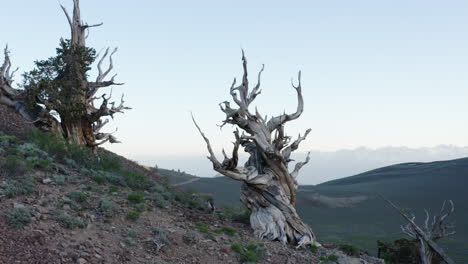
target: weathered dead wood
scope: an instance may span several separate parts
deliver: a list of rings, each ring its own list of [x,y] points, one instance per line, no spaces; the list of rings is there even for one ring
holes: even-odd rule
[[[404,213],[401,209],[392,202],[381,195],[379,196],[394,208],[408,223],[406,226],[401,226],[402,231],[409,236],[419,241],[419,251],[421,262],[423,264],[431,264],[432,262],[433,253],[435,253],[441,257],[447,264],[456,264],[444,251],[444,250],[435,243],[436,240],[455,234],[455,231],[448,232],[448,230],[454,228],[454,225],[445,225],[444,220],[454,212],[454,207],[453,202],[449,200],[451,207],[448,211],[444,213],[446,201],[445,200],[439,214],[435,215],[431,224],[429,227],[429,214],[426,209],[426,219],[424,223],[424,228],[419,227],[414,221],[415,216],[410,217]]]
[[[4,50],[4,60],[2,65],[0,68],[0,103],[4,104],[11,107],[15,107],[15,100],[19,93],[17,90],[12,87],[14,74],[18,69],[10,73],[11,67],[12,67],[11,60],[9,54],[10,52],[7,45]]]
[[[310,128],[303,136],[299,136],[297,140],[290,144],[290,137],[285,135],[284,126],[286,122],[298,119],[303,111],[304,105],[301,84],[301,73],[299,72],[297,86],[292,85],[298,96],[298,106],[296,112],[292,114],[285,114],[269,119],[261,116],[257,108],[253,114],[248,108],[260,93],[261,74],[264,70],[264,64],[259,72],[257,84],[250,91],[247,67],[247,60],[242,50],[242,60],[243,72],[242,83],[236,87],[236,78],[229,89],[232,99],[238,107],[232,107],[230,102],[226,101],[219,104],[221,110],[226,114],[226,118],[222,121],[221,128],[226,124],[235,125],[243,131],[241,135],[236,129],[233,152],[231,159],[223,149],[224,162],[220,162],[216,157],[212,149],[210,142],[192,116],[193,122],[206,143],[209,154],[208,159],[212,162],[214,170],[225,176],[229,177],[235,180],[243,181],[240,200],[252,211],[250,222],[256,236],[263,239],[276,240],[301,246],[308,244],[318,244],[312,229],[301,220],[294,207],[296,196],[297,183],[296,179],[300,170],[309,160],[309,155],[304,162],[298,162],[292,172],[288,172],[288,165],[291,161],[290,156],[292,152],[298,149],[299,145],[310,132]],[[244,166],[238,166],[238,152],[239,146],[243,146],[245,151],[251,156]]]
[[[14,87],[14,75],[20,69],[11,70],[12,64],[10,56],[10,51],[7,45],[4,49],[4,57],[2,65],[0,68],[0,104],[2,104],[15,109],[18,112],[27,120],[31,122],[35,122],[40,120],[43,110],[40,106],[33,107],[27,108],[24,101],[25,97],[24,90]]]

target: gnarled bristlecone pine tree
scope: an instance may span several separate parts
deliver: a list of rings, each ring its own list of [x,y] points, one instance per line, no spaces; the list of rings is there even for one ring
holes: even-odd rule
[[[438,246],[436,242],[441,239],[456,234],[454,230],[455,226],[454,224],[446,224],[445,221],[455,210],[453,201],[449,200],[450,208],[446,208],[447,203],[445,200],[439,213],[434,215],[432,219],[431,218],[428,211],[424,210],[426,214],[426,218],[423,227],[418,226],[414,221],[416,217],[413,215],[410,217],[391,201],[381,196],[384,200],[392,206],[408,223],[406,226],[401,225],[401,230],[410,237],[418,241],[418,250],[421,264],[431,264],[434,256],[437,255],[447,264],[455,264],[455,262],[446,254],[442,248]]]
[[[297,94],[298,104],[296,112],[292,114],[284,114],[270,118],[262,117],[256,108],[254,113],[248,108],[261,92],[260,87],[260,81],[264,66],[258,74],[258,83],[250,90],[247,69],[247,61],[242,50],[243,72],[242,83],[237,87],[235,78],[230,90],[232,98],[237,107],[233,108],[228,101],[222,102],[219,107],[227,115],[221,126],[229,123],[238,127],[234,133],[235,139],[232,157],[229,158],[223,149],[224,161],[219,162],[213,151],[209,140],[204,134],[192,116],[193,121],[207,145],[209,153],[208,159],[212,162],[214,170],[223,175],[242,182],[241,193],[241,200],[251,212],[250,220],[255,236],[261,239],[275,240],[300,246],[311,244],[319,245],[311,228],[301,220],[295,209],[296,193],[298,185],[296,179],[300,170],[309,160],[309,154],[304,162],[297,162],[291,173],[288,168],[291,161],[291,153],[297,149],[301,141],[305,140],[311,129],[308,129],[303,136],[299,135],[297,139],[291,143],[291,137],[286,136],[284,129],[285,124],[300,117],[304,107],[301,84],[301,73],[299,72],[297,86],[292,85]],[[241,145],[250,156],[244,167],[238,166],[238,150]],[[244,131],[239,135],[239,128]]]
[[[72,143],[84,146],[95,147],[106,142],[115,143],[120,142],[110,133],[104,133],[100,131],[116,113],[121,113],[130,107],[124,106],[123,95],[119,104],[109,101],[111,96],[103,95],[97,96],[98,91],[102,88],[123,84],[114,82],[115,75],[106,81],[106,78],[113,69],[113,62],[112,57],[118,49],[111,50],[107,48],[97,63],[98,75],[95,81],[88,81],[88,73],[91,69],[91,64],[99,57],[94,49],[87,47],[85,41],[88,36],[90,28],[103,25],[102,24],[90,25],[82,23],[80,12],[79,0],[74,0],[73,16],[70,16],[65,7],[61,6],[68,21],[71,31],[71,39],[61,40],[56,56],[45,60],[35,62],[37,68],[24,74],[24,81],[22,89],[13,87],[13,78],[16,71],[11,71],[11,62],[7,46],[4,51],[4,61],[0,71],[0,103],[16,109],[22,116],[44,130],[50,131],[64,138]],[[106,69],[102,69],[102,64],[108,58],[110,63]]]
[[[453,229],[455,228],[455,224],[447,224],[443,222],[454,212],[454,206],[453,202],[449,200],[450,207],[446,209],[446,200],[443,204],[439,213],[433,216],[432,220],[427,210],[425,210],[426,216],[423,227],[418,230],[418,228],[414,223],[415,217],[413,214],[409,222],[406,226],[401,226],[402,231],[410,237],[414,239],[418,240],[418,247],[420,258],[421,263],[425,264],[429,264],[433,263],[434,254],[441,254],[434,251],[429,244],[428,240],[435,242],[443,238],[453,235],[456,233]],[[441,256],[442,258],[446,258],[446,256]]]

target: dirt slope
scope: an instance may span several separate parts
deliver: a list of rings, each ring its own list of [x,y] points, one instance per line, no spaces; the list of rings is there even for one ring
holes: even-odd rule
[[[0,108],[0,154],[0,264],[21,263],[42,263],[46,264],[65,263],[146,263],[151,264],[188,263],[291,263],[378,263],[364,256],[352,259],[334,248],[320,248],[312,250],[308,248],[297,249],[274,242],[257,241],[248,225],[235,221],[221,208],[214,214],[208,211],[205,198],[200,195],[184,192],[172,187],[155,170],[151,170],[104,150],[98,150],[98,155],[72,148],[68,154],[55,140],[45,141],[41,134],[27,142],[17,135],[33,127],[8,109]]]

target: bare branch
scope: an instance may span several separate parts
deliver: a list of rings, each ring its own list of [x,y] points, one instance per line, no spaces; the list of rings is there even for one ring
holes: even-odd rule
[[[235,103],[240,107],[239,110],[243,116],[243,114],[250,116],[250,113],[248,112],[248,108],[251,103],[261,91],[259,90],[260,86],[261,74],[264,69],[264,64],[258,75],[258,83],[254,88],[249,94],[249,83],[248,79],[247,60],[245,56],[244,50],[242,50],[243,73],[242,84],[236,87],[235,88],[236,80],[235,78],[233,82],[230,91],[232,97]]]
[[[229,158],[226,154],[223,148],[223,152],[224,160],[222,164],[222,168],[225,170],[234,170],[237,168],[238,162],[238,150],[242,140],[240,136],[239,135],[239,130],[237,129],[233,132],[235,136],[236,141],[232,143],[234,144],[234,145],[232,153],[232,158]]]
[[[213,164],[213,166],[215,170],[219,170],[222,166],[220,162],[217,159],[213,151],[209,140],[202,131],[196,121],[193,115],[193,113],[191,113],[192,120],[198,130],[200,134],[204,140],[206,142],[208,151],[210,155],[207,157]]]
[[[426,231],[426,232],[430,232],[429,225],[428,227],[429,221],[429,212],[425,209],[424,209],[426,216],[426,218],[424,222],[424,227]]]
[[[111,103],[108,102],[111,96],[110,96],[106,98],[106,94],[103,94],[101,97],[103,100],[99,109],[96,109],[92,110],[90,114],[90,118],[93,122],[97,122],[101,117],[106,116],[111,116],[113,119],[113,115],[117,113],[123,113],[123,110],[128,110],[132,108],[124,106],[124,95],[122,95],[120,104],[117,106],[115,106],[115,102],[111,102]],[[108,107],[108,104],[110,104],[111,108]]]
[[[301,79],[301,71],[299,71],[298,76],[298,85],[296,86],[292,82],[292,86],[296,91],[297,93],[298,103],[296,112],[292,114],[284,114],[279,116],[273,117],[268,121],[267,125],[269,130],[273,131],[285,123],[296,119],[299,118],[302,113],[304,109],[304,103],[302,94]]]
[[[400,227],[403,233],[404,233],[410,237],[414,239],[418,238],[417,237],[417,235],[413,229],[412,229],[410,224],[409,224],[405,226],[401,225]]]
[[[105,119],[103,122],[102,119],[100,119],[94,123],[93,126],[93,132],[96,134],[98,134],[103,127],[107,124],[109,123],[109,119]]]
[[[68,22],[70,26],[71,30],[73,30],[73,23],[71,18],[66,9],[63,5],[60,4],[61,7],[63,11],[64,12]]]
[[[94,27],[98,27],[103,25],[103,22],[100,23],[91,25],[85,24],[81,26],[83,30],[88,29]]]
[[[403,231],[413,238],[416,238],[420,240],[420,255],[423,257],[431,256],[428,251],[430,247],[433,251],[437,253],[447,264],[455,264],[455,262],[445,253],[443,249],[438,246],[434,241],[443,237],[454,234],[455,232],[446,233],[447,226],[442,225],[442,221],[435,221],[436,225],[440,226],[440,233],[434,236],[432,232],[428,233],[423,231],[414,221],[415,217],[410,218],[398,207],[389,200],[385,198],[381,195],[379,196],[397,210],[402,217],[408,222],[408,226],[403,229]],[[441,220],[443,216],[447,216],[446,217],[454,211],[453,203],[450,201],[452,207],[446,215],[442,215],[443,210],[444,212],[445,201],[442,207],[441,212],[437,218]],[[426,244],[430,246],[426,248]]]
[[[108,142],[112,144],[116,143],[120,143],[122,142],[118,141],[116,137],[111,134],[113,133],[99,133],[96,137],[97,140],[102,140],[99,142],[97,142],[92,146],[96,147],[105,143]]]
[[[4,61],[1,67],[0,68],[0,96],[2,96],[2,92],[5,96],[9,97],[9,100],[14,100],[14,97],[18,96],[18,91],[14,88],[12,86],[14,74],[17,72],[18,68],[16,69],[11,73],[10,74],[11,65],[11,61],[10,59],[8,45],[4,48]],[[6,104],[7,100],[8,99],[4,99]]]
[[[96,79],[96,81],[97,83],[102,82],[104,78],[105,78],[107,74],[105,73],[104,74],[101,66],[103,62],[107,56],[110,48],[108,47],[105,51],[105,52],[99,61],[97,65],[98,71],[98,75]],[[109,64],[110,71],[109,68],[106,72],[110,72],[113,66],[112,63],[112,59],[110,59],[110,66]],[[116,50],[115,49],[113,53],[115,53]]]
[[[433,232],[438,228],[438,232],[439,233],[435,234],[434,240],[436,240],[453,235],[457,232],[453,231],[448,231],[456,226],[452,225],[454,224],[448,225],[444,224],[445,219],[451,215],[454,211],[454,205],[452,200],[449,200],[450,207],[447,212],[444,213],[446,202],[445,200],[443,204],[439,214],[436,217],[437,221],[435,221],[435,223],[432,228]]]
[[[88,27],[86,30],[85,40],[86,38],[87,40],[90,34],[90,31]]]
[[[302,138],[300,134],[298,135],[298,139],[295,141],[289,146],[282,151],[283,159],[287,162],[289,162],[291,153],[298,149],[300,143],[304,140],[305,140],[308,135],[311,131],[311,129],[307,129]]]
[[[112,56],[117,52],[117,48],[115,48],[109,57],[109,66],[108,68],[104,73],[102,69],[102,64],[104,60],[105,60],[109,53],[109,49],[108,47],[105,51],[105,52],[99,61],[97,65],[98,71],[98,75],[96,79],[96,82],[88,82],[88,92],[86,96],[91,97],[95,95],[99,88],[108,87],[114,85],[123,85],[123,83],[115,83],[114,79],[117,75],[118,74],[113,75],[111,79],[108,81],[104,81],[104,80],[109,73],[110,73],[113,68],[113,61]]]
[[[87,96],[90,97],[94,96],[100,87],[101,88],[108,87],[114,85],[124,85],[124,83],[115,83],[114,81],[114,77],[117,75],[113,75],[115,76],[109,81],[97,82],[88,82],[88,92]]]
[[[296,163],[294,171],[290,173],[291,177],[294,179],[296,179],[299,174],[300,169],[310,161],[310,153],[309,151],[304,162],[300,162]]]
[[[109,52],[109,48],[110,50],[109,46],[108,48],[106,48],[105,52],[99,61],[97,65],[98,71],[98,75],[96,79],[96,82],[98,82],[102,81],[103,77],[102,79],[102,74],[103,74],[101,66],[104,60],[107,56]]]
[[[258,74],[258,78],[257,85],[252,90],[249,94],[247,98],[247,106],[249,106],[261,92],[260,86],[261,82],[261,75],[264,70],[265,65],[263,64],[262,63],[262,67]]]
[[[129,110],[132,109],[132,108],[124,106],[125,101],[124,100],[124,94],[122,94],[121,99],[121,100],[120,104],[116,107],[114,107],[115,103],[114,102],[110,103],[112,104],[111,110],[110,108],[111,113],[111,117],[116,113],[122,113],[124,109],[125,110]]]
[[[440,218],[440,223],[441,223],[449,216],[453,213],[455,209],[454,210],[454,205],[452,200],[449,200],[450,206],[451,206],[449,210],[444,215],[443,212],[445,208],[446,201],[444,201],[443,205],[440,212],[441,217]]]

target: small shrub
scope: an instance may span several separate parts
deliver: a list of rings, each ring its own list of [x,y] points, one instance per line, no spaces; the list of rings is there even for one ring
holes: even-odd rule
[[[47,159],[38,159],[36,163],[35,162],[35,166],[41,169],[45,169],[50,167],[51,161]]]
[[[263,245],[259,244],[250,244],[245,247],[245,248],[243,252],[241,252],[240,261],[243,262],[258,262],[262,260],[265,256],[265,252],[266,250]]]
[[[153,228],[152,233],[153,231],[154,237],[153,239],[150,243],[149,241],[149,246],[155,249],[157,253],[160,249],[165,246],[171,245],[171,241],[167,238],[165,230],[158,228]]]
[[[310,247],[310,251],[315,254],[318,252],[318,246],[314,245],[311,245]]]
[[[6,135],[0,134],[0,146],[3,147],[7,147],[11,144],[17,140],[15,136]]]
[[[125,245],[126,243],[127,245],[132,247],[137,245],[137,242],[135,241],[136,240],[130,237],[126,237],[124,241],[125,241]]]
[[[100,184],[104,184],[106,182],[106,178],[102,175],[97,175],[93,177],[93,179],[96,183]]]
[[[346,254],[350,256],[359,256],[360,251],[357,247],[350,245],[344,244],[340,244],[338,248]]]
[[[419,260],[418,247],[418,242],[414,240],[406,239],[399,239],[392,242],[377,241],[378,247],[380,254],[380,258],[384,259],[386,263],[415,263]]]
[[[100,170],[109,171],[120,171],[122,168],[122,163],[119,157],[112,153],[107,152],[103,152],[99,154],[99,158],[97,164],[97,168],[98,166]]]
[[[23,174],[27,169],[21,158],[15,155],[9,155],[5,157],[4,166],[3,166],[7,175],[12,176]]]
[[[58,137],[51,133],[45,133],[41,131],[31,131],[26,134],[26,140],[35,144],[42,150],[54,156],[59,157],[67,157],[68,152],[67,145],[63,139]]]
[[[151,188],[154,184],[154,182],[149,179],[144,173],[137,171],[130,170],[126,169],[123,169],[120,173],[125,179],[126,183],[130,188],[138,190],[145,190]]]
[[[224,226],[220,228],[215,230],[216,233],[224,233],[230,236],[234,236],[237,232],[237,230],[231,227],[227,226]]]
[[[231,248],[232,250],[237,253],[242,253],[243,249],[242,245],[237,243],[233,244],[232,243]]]
[[[14,208],[6,215],[8,224],[11,226],[18,228],[21,228],[25,226],[31,222],[31,213],[29,209],[23,208]]]
[[[34,156],[35,157],[27,157],[26,159],[26,163],[25,165],[29,170],[35,168],[43,170],[50,169],[51,166],[50,166],[52,162],[48,159],[45,159]]]
[[[155,205],[160,208],[167,208],[170,204],[170,202],[165,199],[160,193],[151,193],[146,196],[146,199],[150,201]]]
[[[37,147],[35,144],[31,143],[25,143],[23,144],[22,144],[17,147],[18,152],[24,156],[29,157],[46,157],[47,155],[47,153],[46,153]]]
[[[166,192],[162,192],[161,194],[163,198],[169,201],[173,200],[173,198],[174,198],[172,193],[167,191]]]
[[[133,204],[133,209],[134,207],[135,211],[142,212],[144,212],[146,208],[145,204],[143,203],[139,203],[137,204]]]
[[[175,200],[183,204],[187,204],[190,199],[190,194],[189,194],[185,192],[180,191],[175,194]]]
[[[182,239],[185,244],[190,245],[196,244],[197,240],[197,234],[193,232],[188,232],[182,236]]]
[[[129,229],[127,232],[127,236],[132,238],[136,238],[138,234],[137,233],[135,230]]]
[[[76,218],[66,215],[60,214],[62,215],[57,216],[56,220],[64,227],[68,229],[74,229],[78,227],[79,228],[85,228],[87,225],[87,223],[77,218]]]
[[[241,254],[240,260],[242,263],[245,262],[257,262],[262,258],[254,251],[250,251],[250,250]]]
[[[85,189],[87,191],[95,192],[96,193],[103,194],[104,192],[102,187],[98,185],[97,186],[95,185],[89,185],[91,186],[86,186]]]
[[[251,214],[249,210],[243,206],[240,206],[236,207],[227,207],[225,208],[220,212],[218,214],[227,218],[233,222],[237,222],[245,224],[250,224],[250,214]]]
[[[12,181],[8,184],[4,186],[4,189],[2,193],[8,198],[12,198],[20,195],[24,195],[32,193],[36,191],[36,185],[33,179],[31,178],[26,178],[24,179],[19,180],[15,181]]]
[[[136,204],[141,203],[144,201],[144,195],[140,193],[131,193],[127,196],[127,200],[131,202],[130,203]]]
[[[159,201],[155,201],[154,204],[159,208],[167,208],[169,207],[171,203],[169,201],[165,200],[157,200]]]
[[[152,229],[152,233],[156,235],[158,235],[162,233],[164,233],[166,232],[162,229],[157,227],[153,227]]]
[[[266,251],[265,247],[261,244],[250,244],[245,246],[236,243],[231,245],[231,249],[236,252],[240,254],[240,261],[241,263],[248,262],[256,262],[254,263],[261,261],[265,256]]]
[[[188,192],[178,191],[175,195],[175,200],[178,201],[183,204],[190,208],[202,211],[206,211],[208,210],[207,205],[207,200],[206,200],[201,196],[197,194],[192,192]]]
[[[332,254],[328,256],[328,260],[331,261],[336,261],[340,258],[336,255]]]
[[[84,167],[92,169],[96,169],[99,167],[95,164],[97,164],[99,160],[99,156],[93,153],[89,148],[73,144],[67,144],[68,156],[69,158],[73,160],[78,164]]]
[[[153,192],[162,193],[166,191],[166,188],[160,184],[158,183],[154,183],[154,185],[148,190],[151,192]]]
[[[64,184],[65,180],[65,177],[61,175],[57,175],[56,177],[55,175],[53,179],[56,184],[60,185]]]
[[[107,218],[113,217],[116,213],[117,210],[116,207],[113,202],[106,200],[101,200],[99,203],[98,208],[98,212],[103,216]]]
[[[64,158],[64,163],[70,167],[74,168],[78,168],[80,166],[72,159],[68,158]]]
[[[115,193],[119,191],[119,188],[116,186],[110,186],[109,189],[110,194],[111,193]]]
[[[204,197],[196,195],[192,195],[192,197],[189,201],[188,204],[189,208],[196,209],[202,211],[207,211],[208,209],[207,205],[207,201]]]
[[[140,214],[140,212],[136,211],[131,211],[127,213],[127,218],[131,220],[136,221],[138,218],[139,220]]]
[[[106,181],[112,184],[124,187],[128,186],[127,185],[126,179],[121,175],[115,173],[100,171],[99,173],[105,177]]]
[[[66,196],[72,200],[78,203],[83,203],[87,201],[89,197],[88,195],[82,192],[78,191],[72,191],[66,194]]]
[[[197,228],[200,232],[204,233],[208,233],[209,231],[209,229],[207,225],[201,222],[199,222],[195,223],[196,230]]]
[[[63,205],[69,205],[71,209],[75,210],[79,210],[83,208],[79,204],[72,200],[59,200],[57,206],[57,208],[61,209],[65,206]]]
[[[320,257],[320,260],[323,262],[327,263],[331,262],[335,262],[338,261],[339,257],[336,255],[332,254],[327,256],[324,255]]]

